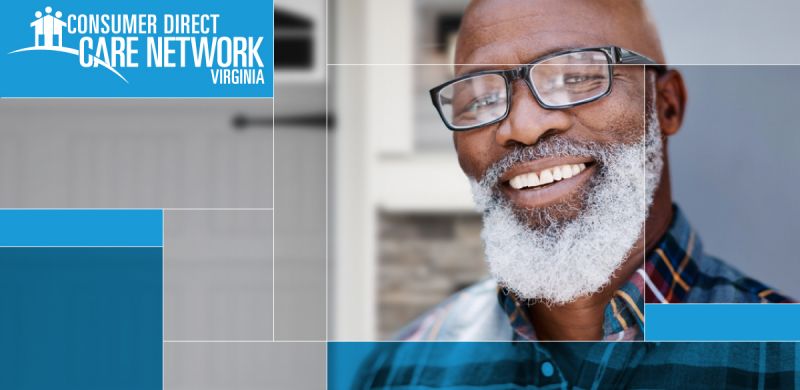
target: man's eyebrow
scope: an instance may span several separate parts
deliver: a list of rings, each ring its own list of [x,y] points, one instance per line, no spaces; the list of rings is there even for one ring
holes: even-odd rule
[[[551,49],[544,53],[530,57],[527,61],[518,63],[472,63],[454,64],[458,67],[464,67],[457,69],[460,71],[455,74],[456,77],[467,75],[484,71],[501,70],[507,69],[529,64],[541,58],[561,52],[565,52],[584,48],[597,47],[603,47],[598,45],[589,46],[579,45],[570,45],[568,46],[559,46]]]

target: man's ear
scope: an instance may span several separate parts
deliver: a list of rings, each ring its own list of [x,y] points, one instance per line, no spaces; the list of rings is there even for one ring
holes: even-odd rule
[[[681,75],[677,70],[671,69],[664,74],[658,77],[656,81],[657,96],[656,105],[659,121],[662,131],[665,136],[671,136],[678,132],[681,126],[683,119],[687,97],[685,86]]]

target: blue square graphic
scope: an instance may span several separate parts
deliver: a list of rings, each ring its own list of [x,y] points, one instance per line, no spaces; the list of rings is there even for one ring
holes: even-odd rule
[[[77,389],[85,390],[120,389],[154,390],[162,387],[162,248],[0,248],[0,363],[0,389],[30,390]]]

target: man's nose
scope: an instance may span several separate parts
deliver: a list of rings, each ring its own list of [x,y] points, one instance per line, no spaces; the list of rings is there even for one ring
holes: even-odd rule
[[[565,131],[571,127],[573,121],[572,116],[568,111],[544,109],[536,100],[528,86],[524,81],[519,80],[515,82],[509,115],[502,121],[497,129],[495,136],[497,144],[501,146],[510,146],[514,144],[533,145],[541,138],[546,135]]]

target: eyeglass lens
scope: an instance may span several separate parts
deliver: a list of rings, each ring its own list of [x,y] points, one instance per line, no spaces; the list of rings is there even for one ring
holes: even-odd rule
[[[549,107],[562,107],[576,104],[596,98],[606,93],[610,86],[609,59],[602,51],[584,51],[565,54],[550,58],[531,67],[528,77],[540,101]],[[451,84],[439,91],[438,99],[441,112],[446,121],[454,128],[472,128],[492,122],[506,115],[509,106],[506,80],[502,75],[489,73],[466,78]]]
[[[439,100],[443,115],[453,127],[465,128],[485,124],[504,116],[508,107],[506,82],[504,76],[497,74],[485,74],[461,80],[449,85],[440,91]]]
[[[545,104],[552,107],[571,105],[595,98],[605,93],[609,89],[610,79],[608,60],[604,53],[587,51],[571,53],[551,58],[533,66],[530,71],[530,78],[540,100]]]

